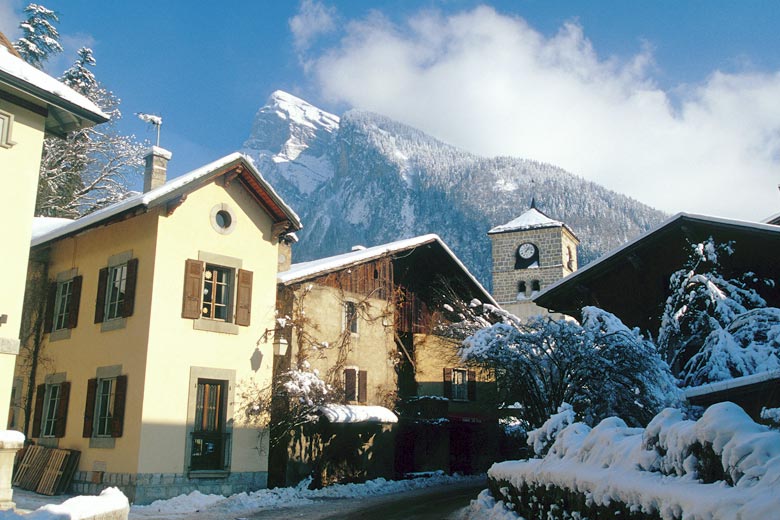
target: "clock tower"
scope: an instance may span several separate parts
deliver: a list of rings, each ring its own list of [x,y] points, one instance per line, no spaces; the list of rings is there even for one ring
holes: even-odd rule
[[[505,224],[493,228],[488,233],[491,239],[493,267],[492,271],[493,297],[506,310],[522,318],[549,314],[546,310],[534,304],[532,300],[538,292],[577,269],[577,247],[579,240],[567,225],[551,218],[538,210],[533,201],[531,208],[515,219]]]

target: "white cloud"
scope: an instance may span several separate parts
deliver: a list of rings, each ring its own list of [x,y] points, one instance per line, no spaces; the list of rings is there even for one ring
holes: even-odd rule
[[[319,37],[332,32],[336,28],[335,19],[336,13],[334,8],[325,6],[324,4],[315,0],[302,0],[298,13],[289,20],[289,26],[294,38],[294,45],[299,52],[303,52],[307,50],[312,43]]]
[[[381,113],[419,128],[452,144],[483,155],[513,155],[549,162],[668,212],[687,211],[757,220],[780,210],[780,194],[776,187],[780,177],[780,73],[726,73],[715,71],[698,85],[681,85],[672,92],[661,89],[654,80],[655,62],[647,44],[626,62],[600,56],[577,23],[567,23],[552,37],[544,37],[520,18],[503,15],[486,6],[448,16],[433,12],[418,12],[401,27],[374,13],[366,19],[349,22],[339,44],[318,54],[309,64],[324,98]]]

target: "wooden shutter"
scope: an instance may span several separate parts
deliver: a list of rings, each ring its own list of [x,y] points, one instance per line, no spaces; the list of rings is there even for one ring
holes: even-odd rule
[[[356,375],[356,369],[344,369],[345,389],[345,401],[355,401],[357,396],[356,395],[357,386]]]
[[[127,266],[124,300],[120,315],[123,317],[127,317],[132,316],[134,310],[134,306],[138,267],[138,258],[134,258],[128,261]]]
[[[55,306],[58,285],[55,281],[49,284],[45,310],[44,332],[49,333],[53,330]]]
[[[443,393],[445,398],[452,398],[452,368],[443,368],[443,385],[444,389]]]
[[[127,388],[127,375],[121,375],[116,378],[115,385],[116,383],[114,402],[114,414],[111,421],[111,437],[122,437],[123,431],[124,418],[126,398]]]
[[[367,370],[360,370],[358,374],[358,402],[363,403],[367,402]]]
[[[467,398],[470,402],[476,400],[476,388],[477,390],[476,373],[472,370],[468,370],[467,375]]]
[[[71,288],[71,302],[68,320],[68,328],[74,329],[77,325],[80,302],[81,291],[83,276],[77,276],[73,278]]]
[[[201,297],[203,289],[202,284],[202,278],[204,267],[204,263],[198,260],[187,259],[185,263],[185,272],[182,317],[189,319],[198,319],[201,315]]]
[[[108,274],[108,268],[103,268],[99,270],[98,285],[95,308],[95,316],[94,323],[102,323],[104,320]]]
[[[96,395],[97,391],[97,379],[89,379],[88,382],[87,393],[84,416],[83,431],[83,437],[87,438],[92,437],[94,419]]]
[[[55,428],[54,437],[61,438],[65,436],[70,388],[70,382],[64,382],[60,384],[60,398],[56,414]]]
[[[236,311],[235,324],[243,326],[249,326],[251,319],[251,313],[252,291],[253,273],[250,271],[239,269],[238,272],[237,294],[236,298],[237,302]]]
[[[32,438],[39,438],[41,435],[41,429],[45,396],[46,390],[46,384],[39,384],[37,387],[36,393],[32,431]]]

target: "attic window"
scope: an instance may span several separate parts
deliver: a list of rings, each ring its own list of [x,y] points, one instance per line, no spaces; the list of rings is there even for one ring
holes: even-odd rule
[[[210,215],[210,220],[212,227],[217,233],[224,234],[230,234],[235,229],[236,221],[235,211],[226,203],[216,204],[211,210]]]
[[[13,114],[0,110],[0,147],[9,148],[16,144],[16,143],[11,140],[12,134],[12,129],[14,118]]]

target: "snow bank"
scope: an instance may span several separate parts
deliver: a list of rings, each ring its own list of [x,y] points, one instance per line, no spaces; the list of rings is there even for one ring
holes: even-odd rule
[[[591,504],[606,506],[618,501],[631,510],[658,514],[662,519],[711,520],[741,518],[772,518],[780,508],[780,433],[755,423],[734,403],[720,403],[709,408],[699,421],[685,420],[679,410],[667,409],[656,416],[646,429],[629,428],[618,418],[607,418],[592,429],[581,423],[571,424],[560,432],[546,458],[495,464],[489,471],[490,480],[509,483],[516,491],[524,487],[553,486],[585,495]],[[709,461],[704,460],[707,450],[719,461],[726,479],[704,484],[699,474]],[[502,492],[505,498],[511,497],[508,489]]]
[[[330,423],[360,423],[364,422],[383,423],[398,423],[398,417],[390,410],[384,407],[378,406],[348,405],[331,404],[318,407],[320,412]]]
[[[113,487],[103,490],[99,496],[78,496],[67,500],[61,504],[48,504],[31,513],[24,515],[11,511],[0,511],[0,520],[88,520],[104,518],[115,520],[122,518],[127,518],[129,511],[129,503],[127,498],[118,488]]]

